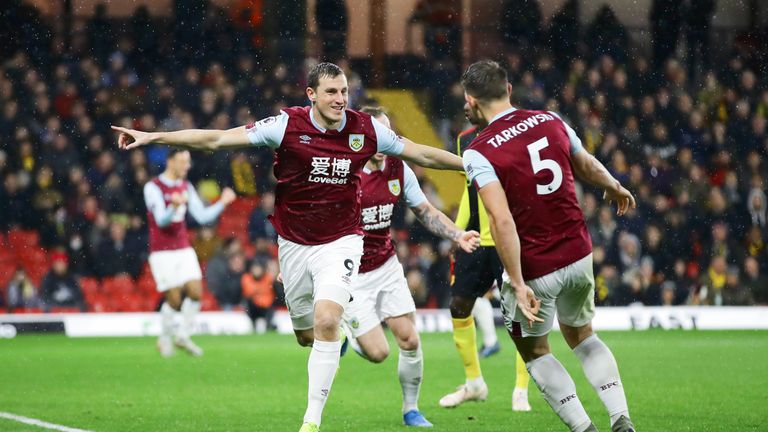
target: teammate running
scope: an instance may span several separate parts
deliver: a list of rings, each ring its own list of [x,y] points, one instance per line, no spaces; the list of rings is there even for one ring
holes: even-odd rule
[[[401,137],[367,114],[348,109],[348,80],[339,66],[329,63],[320,63],[309,72],[306,94],[313,106],[285,108],[279,115],[266,118],[256,123],[227,130],[187,130],[151,133],[113,126],[120,134],[119,147],[129,149],[148,144],[160,144],[208,150],[218,150],[257,146],[270,146],[276,153],[274,171],[277,180],[275,213],[270,218],[278,234],[279,259],[288,309],[299,345],[312,347],[308,362],[308,402],[301,431],[317,431],[338,365],[341,346],[339,324],[344,309],[351,300],[350,289],[357,275],[363,250],[361,219],[360,186],[361,170],[367,160],[377,152],[400,157],[422,166],[440,169],[463,170],[460,157],[443,150],[418,144]]]
[[[634,432],[616,361],[610,350],[593,332],[591,322],[594,315],[594,283],[591,242],[575,192],[574,173],[581,179],[604,190],[605,199],[618,202],[618,214],[622,215],[635,204],[634,198],[594,157],[584,150],[574,131],[553,112],[516,109],[510,103],[511,86],[508,82],[506,71],[495,62],[483,61],[471,65],[462,77],[466,100],[472,113],[484,127],[463,155],[468,177],[478,189],[487,212],[492,234],[505,270],[501,296],[505,323],[533,379],[554,411],[571,430],[578,432],[596,430],[577,396],[574,382],[559,361],[551,354],[547,336],[552,326],[556,312],[563,336],[580,361],[586,376],[607,409],[613,432]]]
[[[365,233],[364,242],[364,251],[357,280],[352,288],[353,300],[345,311],[344,319],[351,333],[350,344],[362,356],[375,364],[385,360],[389,354],[389,345],[381,325],[383,320],[391,330],[399,347],[398,374],[403,396],[403,421],[406,426],[429,427],[433,426],[418,410],[418,400],[423,374],[423,357],[418,333],[415,326],[415,305],[404,275],[404,271],[395,253],[390,230],[392,211],[402,198],[423,225],[435,235],[454,242],[462,249],[470,253],[479,245],[479,233],[475,231],[462,231],[450,219],[428,202],[413,171],[401,160],[377,153],[364,166],[362,176],[362,222]],[[381,108],[367,107],[362,109],[384,125],[390,128],[389,118]]]

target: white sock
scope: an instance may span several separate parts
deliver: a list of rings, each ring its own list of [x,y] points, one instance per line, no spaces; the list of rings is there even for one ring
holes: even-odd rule
[[[466,385],[470,390],[475,391],[479,391],[485,384],[484,380],[482,376],[480,376],[474,379],[467,379],[466,381]]]
[[[483,346],[488,347],[495,345],[498,341],[494,322],[493,309],[490,301],[484,297],[478,297],[472,311],[477,328],[479,328],[483,336]]]
[[[552,354],[548,354],[531,361],[526,364],[530,375],[554,411],[573,432],[582,432],[589,427],[591,421],[576,394],[575,383],[560,362]]]
[[[267,320],[264,318],[257,318],[254,323],[254,328],[256,333],[261,335],[262,334],[266,333],[267,329]]]
[[[398,363],[398,374],[402,390],[403,398],[403,414],[413,410],[418,410],[418,402],[423,373],[423,353],[419,346],[416,350],[406,350],[400,349]]]
[[[616,361],[611,351],[597,336],[593,334],[578,345],[573,350],[581,362],[585,374],[605,406],[610,416],[612,425],[623,415],[629,419],[628,408]]]
[[[172,337],[174,334],[174,321],[175,315],[177,311],[170,306],[166,301],[162,305],[160,310],[161,314],[161,337]]]
[[[195,319],[201,308],[201,302],[193,300],[188,297],[183,300],[181,308],[182,318],[182,322],[178,336],[180,338],[189,338],[193,332]]]
[[[341,341],[335,341],[331,342],[315,340],[312,347],[308,362],[308,402],[307,409],[304,416],[304,422],[314,423],[319,426],[321,422],[322,413],[329,394],[338,366],[340,357]]]

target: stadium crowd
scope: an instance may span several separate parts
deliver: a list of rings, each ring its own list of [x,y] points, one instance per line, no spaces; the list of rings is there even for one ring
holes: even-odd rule
[[[201,1],[175,14],[205,32],[205,39],[192,32],[174,32],[174,22],[161,21],[139,7],[131,19],[117,24],[99,8],[84,29],[66,43],[49,18],[22,3],[4,12],[0,28],[20,28],[17,35],[5,35],[0,71],[0,245],[0,299],[9,310],[66,307],[97,311],[79,281],[127,276],[137,281],[146,276],[147,236],[142,186],[164,168],[165,148],[118,153],[111,124],[143,129],[228,128],[271,115],[286,106],[306,104],[304,74],[316,60],[303,54],[304,22],[284,30],[284,48],[269,51],[249,24],[253,17],[224,11]],[[508,48],[503,59],[512,80],[515,106],[557,111],[576,129],[586,149],[595,154],[638,197],[638,208],[619,219],[596,190],[583,189],[581,199],[594,245],[598,304],[611,305],[737,305],[768,304],[768,264],[766,194],[768,175],[768,87],[764,77],[765,44],[739,43],[722,62],[708,62],[708,43],[693,26],[705,24],[688,23],[688,51],[685,63],[674,57],[678,35],[654,34],[653,56],[633,48],[626,30],[609,9],[602,9],[587,28],[581,29],[570,0],[545,29],[539,12],[499,31]],[[190,178],[206,200],[214,201],[223,186],[231,186],[248,204],[247,235],[198,226],[192,243],[205,266],[207,286],[221,309],[245,306],[256,318],[281,302],[274,230],[266,217],[274,206],[271,151],[255,150],[195,155]],[[417,305],[446,307],[449,297],[450,246],[431,235],[401,207],[394,217],[398,252]],[[466,124],[461,111],[463,101],[456,65],[454,82],[431,97],[435,124],[447,122],[454,137]],[[22,260],[25,251],[9,249],[12,233],[34,231],[40,244],[14,243],[45,250],[40,259]],[[356,108],[367,102],[362,79],[344,61],[339,61],[350,79],[350,105]],[[338,55],[346,38],[333,33],[321,50]],[[434,186],[415,168],[433,204]],[[519,2],[510,2],[509,17]]]

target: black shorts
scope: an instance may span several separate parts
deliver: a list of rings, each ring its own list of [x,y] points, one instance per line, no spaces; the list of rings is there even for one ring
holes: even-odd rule
[[[452,295],[471,299],[481,297],[493,286],[494,279],[500,289],[502,280],[503,267],[495,247],[489,246],[481,246],[474,252],[469,254],[460,249],[455,252],[454,279],[451,289]]]

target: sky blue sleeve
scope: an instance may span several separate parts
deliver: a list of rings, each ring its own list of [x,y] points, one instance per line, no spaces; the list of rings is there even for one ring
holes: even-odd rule
[[[560,119],[565,128],[570,141],[570,151],[571,155],[574,155],[583,149],[582,141],[577,135],[573,129],[556,113],[550,111],[550,113]]]
[[[416,207],[427,201],[427,199],[420,187],[417,177],[410,167],[405,163],[403,163],[404,169],[404,187],[403,185],[404,192],[403,196],[408,207]]]
[[[199,224],[204,225],[213,222],[221,213],[224,209],[224,205],[220,201],[210,206],[206,207],[201,200],[194,187],[191,183],[188,183],[188,203],[187,201],[188,210],[192,216]]]
[[[279,115],[265,118],[253,124],[246,126],[246,133],[250,143],[255,146],[265,146],[275,149],[279,147],[285,134],[289,117],[287,113],[281,111]]]
[[[397,156],[403,153],[404,148],[404,144],[395,132],[385,126],[375,118],[371,117],[371,120],[376,133],[377,141],[377,152],[383,153],[390,156]]]
[[[466,150],[463,155],[463,161],[466,173],[470,181],[474,183],[478,189],[479,189],[494,181],[499,181],[495,171],[492,165],[485,157],[475,150]]]
[[[171,205],[166,206],[161,189],[156,184],[149,182],[145,184],[143,191],[146,207],[152,214],[157,225],[161,228],[163,228],[169,225],[175,211],[174,207]]]

